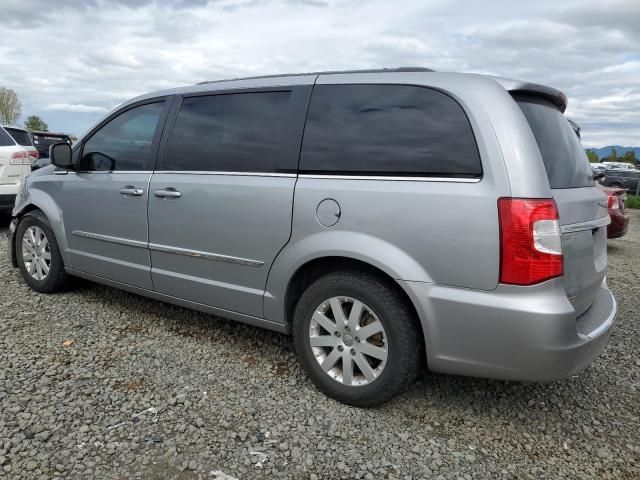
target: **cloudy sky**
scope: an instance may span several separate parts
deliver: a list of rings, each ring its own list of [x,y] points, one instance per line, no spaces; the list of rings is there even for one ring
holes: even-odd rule
[[[39,114],[52,129],[81,134],[103,114],[126,99],[148,91],[216,79],[263,74],[320,70],[404,66],[427,66],[437,70],[491,73],[543,83],[563,90],[569,97],[568,115],[583,126],[583,141],[588,147],[615,144],[640,147],[640,1],[542,0],[522,6],[513,1],[371,0],[55,0],[0,0],[3,34],[0,39],[0,85],[17,90],[23,106],[23,115]]]

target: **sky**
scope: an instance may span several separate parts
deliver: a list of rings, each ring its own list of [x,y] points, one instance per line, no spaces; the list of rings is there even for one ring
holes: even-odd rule
[[[23,116],[38,114],[52,129],[80,135],[107,112],[129,98],[151,91],[216,79],[290,72],[408,66],[423,66],[437,70],[495,74],[545,84],[563,90],[570,100],[567,115],[581,125],[583,142],[588,148],[609,145],[640,146],[640,1],[636,0],[550,0],[531,2],[497,1],[379,0],[163,0],[0,0],[2,31],[0,38],[0,85],[16,90],[21,101]]]

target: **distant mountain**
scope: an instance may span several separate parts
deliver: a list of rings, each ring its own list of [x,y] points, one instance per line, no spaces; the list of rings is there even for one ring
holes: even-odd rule
[[[620,157],[625,153],[632,150],[635,151],[636,158],[640,158],[640,147],[625,147],[617,145],[613,146],[607,146],[600,148],[591,148],[587,150],[593,150],[598,156],[601,159],[608,157],[611,153],[612,149],[615,147],[618,157]]]

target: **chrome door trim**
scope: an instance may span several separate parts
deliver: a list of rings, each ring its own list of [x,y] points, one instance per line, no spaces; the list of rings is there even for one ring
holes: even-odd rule
[[[98,171],[92,171],[83,170],[74,172],[77,174],[107,174],[111,175],[128,174],[148,174],[150,175],[154,172],[151,170],[137,170],[125,171],[127,170],[109,171],[104,170]]]
[[[153,243],[149,243],[148,246],[150,250],[198,258],[229,263],[239,264],[242,265],[256,267],[262,266],[265,262],[261,261],[224,255],[181,248],[158,244]]]
[[[329,179],[352,180],[370,180],[393,181],[410,181],[433,182],[471,183],[477,183],[481,181],[481,178],[467,178],[445,177],[406,176],[364,175],[339,175],[317,174],[300,174],[299,178],[318,179]]]
[[[573,233],[587,230],[591,230],[608,225],[612,222],[608,214],[607,216],[601,217],[597,219],[588,221],[565,225],[561,226],[561,233]]]
[[[153,193],[155,197],[162,198],[179,198],[182,196],[181,192],[177,191],[173,189],[158,189],[153,191]]]
[[[193,175],[213,175],[236,176],[249,176],[272,177],[277,177],[294,178],[298,175],[294,173],[282,173],[260,172],[238,172],[216,171],[190,171],[168,170],[159,170],[154,172],[154,174],[170,174]]]
[[[129,246],[141,248],[147,248],[148,246],[147,242],[140,241],[111,236],[99,234],[77,230],[73,230],[72,235],[80,237],[85,238],[119,244]]]

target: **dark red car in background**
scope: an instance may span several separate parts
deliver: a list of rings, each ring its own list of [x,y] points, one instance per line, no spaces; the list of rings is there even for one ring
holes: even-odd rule
[[[612,222],[607,226],[607,238],[618,238],[624,236],[627,232],[630,216],[626,214],[625,210],[626,194],[626,189],[607,187],[600,185],[602,189],[607,196],[608,200],[608,211]]]

